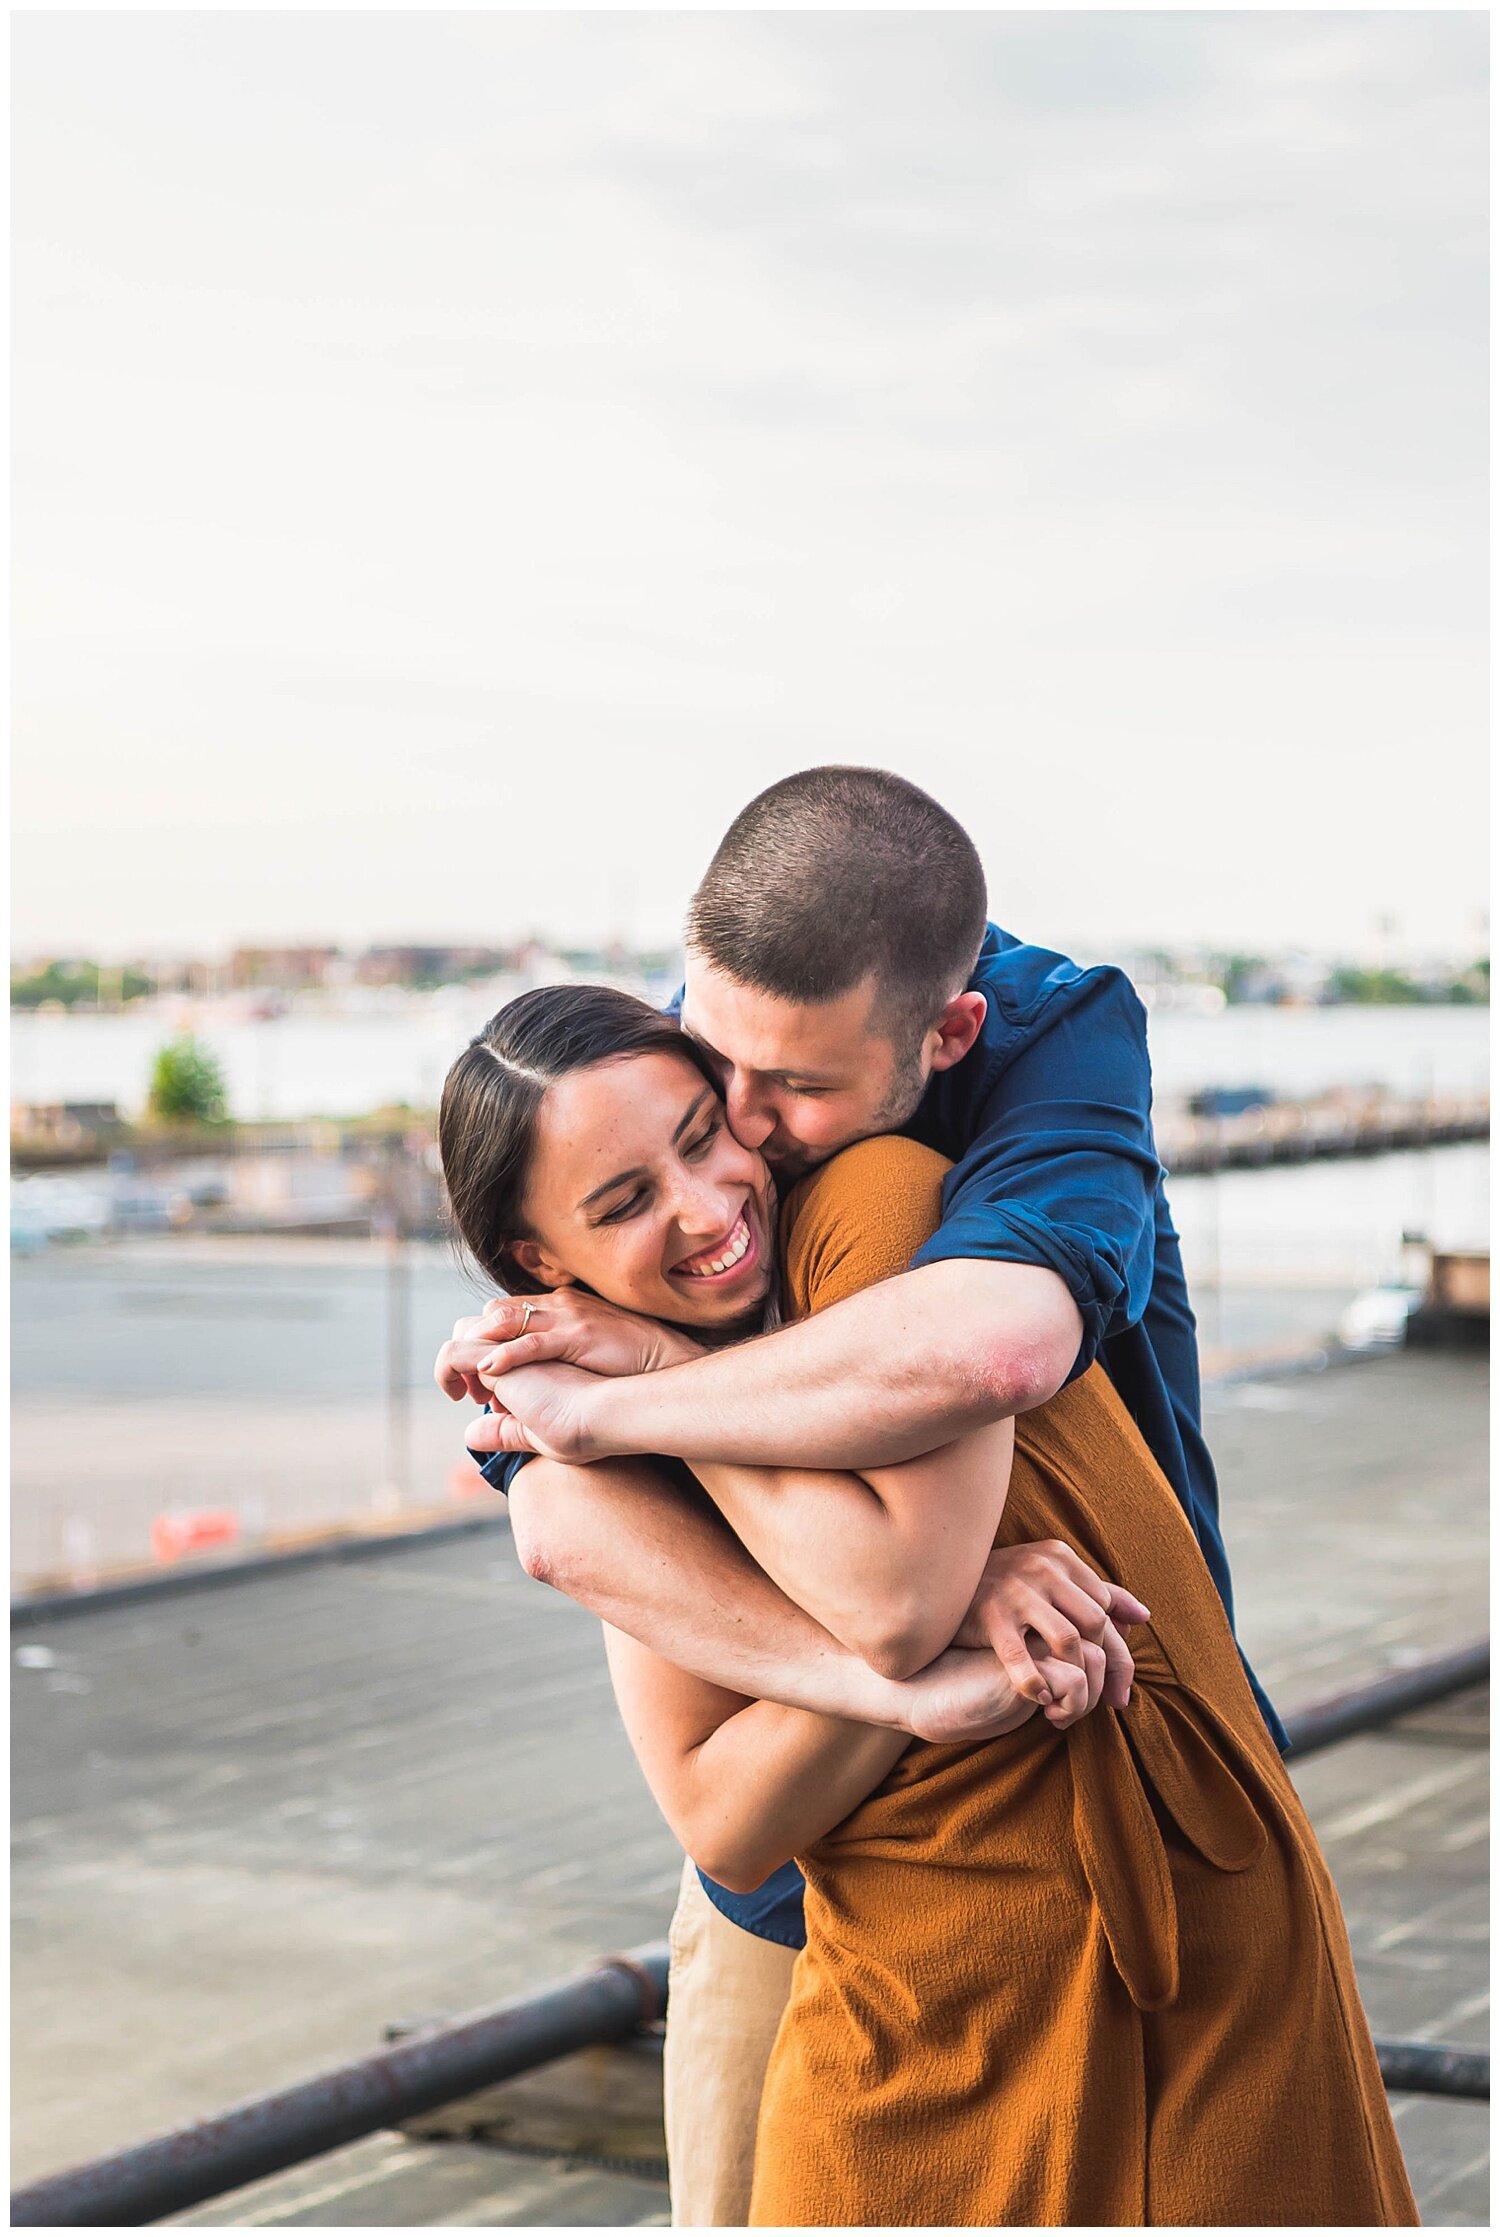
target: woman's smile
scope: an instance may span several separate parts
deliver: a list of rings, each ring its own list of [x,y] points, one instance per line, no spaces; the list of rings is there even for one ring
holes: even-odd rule
[[[695,1288],[711,1287],[727,1288],[753,1273],[760,1265],[760,1248],[755,1228],[753,1199],[747,1196],[732,1227],[707,1248],[683,1259],[670,1269],[668,1278],[692,1283]]]
[[[539,1104],[516,1251],[519,1266],[542,1288],[579,1284],[623,1308],[730,1337],[743,1331],[772,1290],[776,1255],[775,1197],[767,1167],[728,1129],[716,1089],[680,1039],[672,1045],[581,1068],[552,1083]]]

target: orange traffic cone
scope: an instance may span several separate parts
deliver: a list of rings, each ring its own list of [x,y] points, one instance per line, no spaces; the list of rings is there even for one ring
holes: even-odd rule
[[[164,1510],[154,1518],[151,1529],[151,1542],[154,1558],[160,1562],[174,1561],[185,1555],[236,1541],[240,1531],[240,1519],[236,1510]]]

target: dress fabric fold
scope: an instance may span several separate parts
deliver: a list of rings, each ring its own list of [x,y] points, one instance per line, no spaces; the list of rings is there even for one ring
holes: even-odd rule
[[[1063,1735],[1037,1716],[1007,1738],[972,1746],[911,1745],[876,1792],[805,1855],[807,1933],[761,2099],[752,2226],[1412,2226],[1418,2221],[1359,1998],[1339,1903],[1315,1839],[1252,1695],[1221,1602],[1184,1514],[1104,1372],[1096,1366],[1017,1424],[1016,1453],[999,1543],[1059,1538],[1148,1603],[1152,1622],[1128,1634],[1137,1674],[1127,1710],[1099,1710]],[[812,1312],[905,1265],[936,1213],[943,1161],[889,1137],[844,1154],[791,1196],[783,1220],[792,1307]]]

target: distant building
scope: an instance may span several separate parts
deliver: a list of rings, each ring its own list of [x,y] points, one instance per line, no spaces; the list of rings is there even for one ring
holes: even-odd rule
[[[34,1103],[21,1101],[11,1104],[11,1133],[13,1147],[36,1154],[53,1152],[71,1157],[103,1151],[122,1140],[126,1127],[114,1102],[72,1102]]]
[[[479,945],[408,945],[371,946],[356,960],[353,977],[361,985],[431,987],[467,980],[514,967],[514,951]]]
[[[338,953],[334,947],[241,948],[234,951],[229,960],[229,985],[236,991],[263,989],[290,991],[327,986],[331,966]]]

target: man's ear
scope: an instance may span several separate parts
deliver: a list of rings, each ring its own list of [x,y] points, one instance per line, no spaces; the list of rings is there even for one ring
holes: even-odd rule
[[[508,1255],[523,1272],[546,1289],[557,1289],[575,1286],[574,1278],[545,1254],[540,1245],[529,1239],[519,1239],[512,1243]]]
[[[952,998],[932,1029],[938,1040],[931,1056],[932,1071],[941,1071],[956,1065],[972,1048],[983,1025],[986,1012],[986,999],[982,993],[967,990]]]

